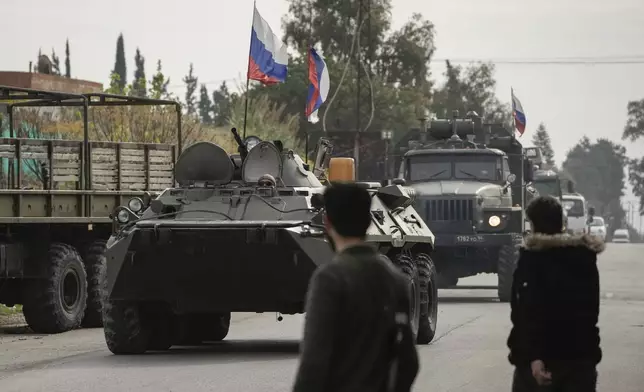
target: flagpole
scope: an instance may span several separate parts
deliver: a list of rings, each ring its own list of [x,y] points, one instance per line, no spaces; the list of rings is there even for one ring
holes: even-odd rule
[[[309,14],[310,18],[309,25],[309,44],[307,48],[307,59],[309,59],[311,55],[311,49],[313,46],[313,36],[312,38],[313,30],[313,0],[309,4]],[[305,162],[308,166],[309,142],[309,134],[310,122],[308,117],[306,117],[305,128]],[[305,116],[308,109],[308,100],[305,100]],[[308,88],[306,91],[308,98]],[[308,70],[308,66],[305,68]]]
[[[512,122],[513,128],[511,133],[513,140],[516,136],[516,129],[517,131],[516,122],[515,109],[514,100],[513,87],[511,87],[511,97],[512,117]]]
[[[253,5],[253,17],[251,23],[251,30],[249,44],[249,50],[247,70],[245,97],[244,121],[243,124],[243,141],[246,137],[247,117],[248,113],[249,93],[250,73],[251,56],[252,46],[252,38],[254,17],[256,12],[256,0],[254,0]]]

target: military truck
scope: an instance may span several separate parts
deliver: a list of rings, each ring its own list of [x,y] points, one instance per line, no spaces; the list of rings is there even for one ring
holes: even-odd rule
[[[526,194],[526,184],[532,180],[533,171],[529,160],[525,157],[521,143],[506,129],[500,124],[484,124],[475,112],[468,113],[466,118],[459,118],[456,110],[451,119],[433,119],[405,135],[398,144],[397,148],[401,157],[399,163],[399,180],[416,190],[417,196],[414,204],[436,236],[436,247],[434,258],[441,286],[446,287],[456,285],[459,278],[485,273],[498,273],[498,295],[501,301],[510,301],[512,278],[518,256],[518,246],[524,233],[524,209]]]
[[[89,140],[89,109],[95,107],[146,105],[168,105],[176,107],[179,142],[181,138],[180,106],[177,102],[103,94],[73,94],[0,86],[0,101],[3,112],[2,121],[9,127],[9,137],[0,138],[0,167],[7,168],[7,184],[0,192],[0,303],[10,306],[22,303],[24,316],[30,328],[37,333],[59,333],[80,327],[102,327],[102,308],[99,282],[103,279],[105,268],[104,250],[113,226],[111,214],[116,207],[129,201],[131,211],[139,211],[145,198],[174,185],[173,164],[181,146],[162,144],[102,142]],[[23,107],[51,108],[56,107],[77,108],[83,117],[83,140],[41,140],[14,137],[14,109]]]
[[[333,260],[332,248],[327,240],[323,223],[324,209],[321,195],[325,188],[319,179],[328,167],[328,181],[354,181],[355,166],[352,158],[330,158],[332,146],[322,139],[318,144],[313,171],[292,150],[284,148],[280,141],[262,141],[251,135],[243,141],[233,128],[240,154],[230,155],[215,143],[201,142],[186,148],[175,166],[175,177],[179,186],[166,190],[138,213],[123,204],[113,212],[115,230],[107,245],[107,277],[105,281],[104,328],[107,347],[115,354],[143,353],[148,350],[165,350],[174,345],[197,344],[225,339],[229,331],[231,312],[277,312],[279,322],[284,314],[304,313],[305,298],[310,278],[317,267]],[[409,278],[411,324],[418,343],[427,345],[436,333],[438,299],[434,266],[430,256],[433,250],[434,236],[413,207],[414,191],[398,185],[382,186],[378,183],[360,183],[372,196],[372,222],[366,238],[372,244]]]
[[[546,195],[556,197],[559,201],[563,203],[564,190],[561,178],[557,172],[545,162],[541,149],[537,147],[526,147],[525,150],[526,155],[533,165],[534,169],[534,179],[531,185],[536,191],[536,196],[542,196]],[[563,212],[563,226],[565,231],[572,232],[568,227],[568,218],[567,211],[564,207]],[[574,194],[575,192],[573,181],[566,181],[566,189],[568,194]]]

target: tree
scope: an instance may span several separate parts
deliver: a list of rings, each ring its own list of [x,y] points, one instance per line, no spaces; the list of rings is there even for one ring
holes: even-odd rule
[[[213,105],[211,100],[209,94],[206,84],[201,84],[200,93],[200,98],[198,106],[199,111],[199,115],[202,123],[207,124],[213,124],[213,119],[212,115]]]
[[[599,139],[594,143],[585,137],[568,152],[562,168],[575,179],[584,179],[576,184],[577,189],[596,209],[598,215],[606,218],[613,223],[613,228],[622,225],[625,213],[620,204],[620,198],[624,195],[625,179],[624,168],[628,162],[625,148],[607,139]]]
[[[219,88],[214,91],[212,100],[213,108],[213,117],[214,125],[218,127],[224,126],[228,124],[231,115],[231,111],[233,106],[239,98],[237,94],[229,92],[226,82],[224,80]]]
[[[186,86],[185,101],[186,112],[188,116],[194,115],[196,113],[197,109],[195,93],[196,93],[198,82],[198,78],[194,75],[193,70],[193,65],[194,64],[190,63],[189,73],[182,79]]]
[[[162,71],[162,65],[161,60],[158,60],[157,65],[157,69],[150,82],[149,96],[154,99],[170,98],[170,94],[169,94],[167,89],[170,82],[170,78],[166,78]]]
[[[52,64],[52,74],[55,75],[61,75],[60,66],[60,60],[58,56],[56,54],[54,49],[52,47],[52,60],[51,58]]]
[[[622,140],[628,139],[634,141],[644,137],[644,99],[637,101],[632,101],[628,102],[627,107],[628,119],[622,135]],[[640,215],[644,215],[644,157],[638,159],[634,159],[629,162],[629,181],[633,188],[633,192],[635,196],[639,197],[640,201]]]
[[[67,38],[66,43],[66,47],[65,52],[66,56],[65,61],[65,77],[67,78],[71,78],[71,71],[70,56],[70,52],[69,41]]]
[[[114,68],[112,72],[116,74],[120,77],[116,82],[122,91],[127,84],[127,71],[125,55],[124,42],[123,34],[121,33],[117,39],[116,56]]]
[[[145,60],[140,51],[138,47],[135,56],[135,66],[134,79],[132,87],[132,94],[139,97],[143,97],[147,96],[147,91],[145,69]]]
[[[547,130],[544,124],[540,123],[536,130],[535,134],[533,136],[532,141],[535,147],[538,147],[541,151],[545,159],[547,164],[551,167],[555,167],[554,152],[551,144],[551,140]]]

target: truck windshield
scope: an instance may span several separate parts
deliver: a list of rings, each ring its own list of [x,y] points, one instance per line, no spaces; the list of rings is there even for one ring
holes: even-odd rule
[[[482,181],[497,181],[501,179],[502,168],[500,157],[488,154],[482,155],[463,154],[453,155],[431,155],[422,155],[414,156],[409,159],[409,180],[413,182],[454,179],[462,179]]]
[[[547,195],[559,198],[561,198],[561,194],[562,194],[559,181],[555,179],[551,180],[537,180],[534,182],[534,186],[538,191],[540,196],[544,196]]]
[[[584,206],[582,200],[572,200],[568,199],[570,200],[565,200],[564,199],[563,204],[567,211],[568,216],[571,217],[580,217],[584,216]]]

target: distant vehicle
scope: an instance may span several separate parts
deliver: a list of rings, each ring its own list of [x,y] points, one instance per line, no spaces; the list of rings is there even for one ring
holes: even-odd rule
[[[605,241],[607,231],[604,219],[601,217],[594,217],[592,221],[589,226],[590,234],[598,237],[602,239],[602,241]]]
[[[581,195],[577,193],[573,194],[562,194],[562,203],[567,213],[568,220],[568,224],[567,228],[569,233],[574,234],[584,234],[587,230],[587,223],[588,221],[586,199]]]
[[[617,243],[630,243],[630,237],[629,233],[627,229],[616,229],[613,235],[612,242]]]

